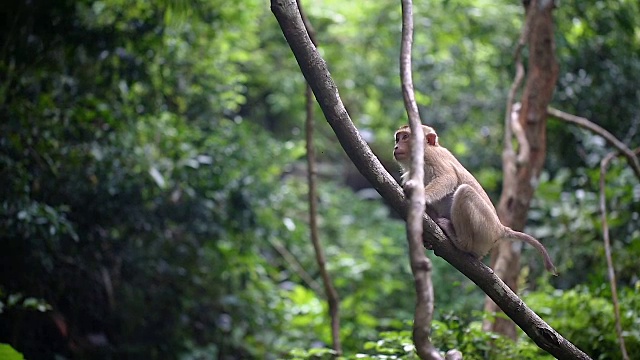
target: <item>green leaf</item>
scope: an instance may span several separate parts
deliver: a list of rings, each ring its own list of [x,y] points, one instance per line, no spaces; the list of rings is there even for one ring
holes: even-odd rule
[[[7,360],[23,360],[24,356],[20,353],[15,350],[9,345],[0,343],[0,359]]]

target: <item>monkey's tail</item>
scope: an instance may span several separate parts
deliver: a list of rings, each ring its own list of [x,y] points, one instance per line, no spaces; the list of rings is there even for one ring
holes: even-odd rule
[[[544,262],[545,268],[555,276],[558,276],[556,269],[545,247],[536,239],[528,234],[516,231],[509,228],[505,227],[507,233],[507,237],[512,238],[518,239],[527,243],[536,248],[543,258]]]

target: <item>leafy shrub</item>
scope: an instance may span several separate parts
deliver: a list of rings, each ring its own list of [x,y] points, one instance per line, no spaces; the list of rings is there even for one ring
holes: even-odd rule
[[[622,358],[615,330],[615,322],[610,292],[607,286],[594,290],[581,286],[570,290],[554,290],[542,291],[528,294],[523,297],[528,304],[546,321],[562,335],[594,359],[618,359]],[[635,289],[626,288],[619,290],[619,297],[623,334],[628,354],[640,354],[640,287],[636,285]]]

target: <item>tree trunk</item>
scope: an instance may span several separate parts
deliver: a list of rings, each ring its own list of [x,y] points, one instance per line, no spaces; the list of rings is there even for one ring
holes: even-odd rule
[[[552,15],[555,3],[550,0],[532,0],[524,2],[526,17],[525,25],[529,51],[528,70],[527,79],[521,101],[522,106],[519,113],[518,122],[524,132],[526,144],[519,144],[519,156],[504,159],[504,187],[497,209],[498,215],[504,225],[520,231],[524,228],[530,203],[545,160],[546,150],[546,130],[547,108],[552,98],[559,70],[555,55],[554,26]],[[517,283],[520,272],[520,257],[521,243],[504,241],[492,253],[492,266],[497,274],[514,292],[518,292]],[[497,317],[493,323],[485,323],[484,329],[497,332],[514,339],[516,338],[515,324],[510,320]],[[501,310],[487,297],[484,310],[494,313]]]

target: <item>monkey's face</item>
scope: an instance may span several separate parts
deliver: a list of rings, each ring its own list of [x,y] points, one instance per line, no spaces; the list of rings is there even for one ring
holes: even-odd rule
[[[396,161],[404,166],[408,165],[410,162],[410,132],[406,130],[398,130],[395,135],[395,145],[393,154]]]

